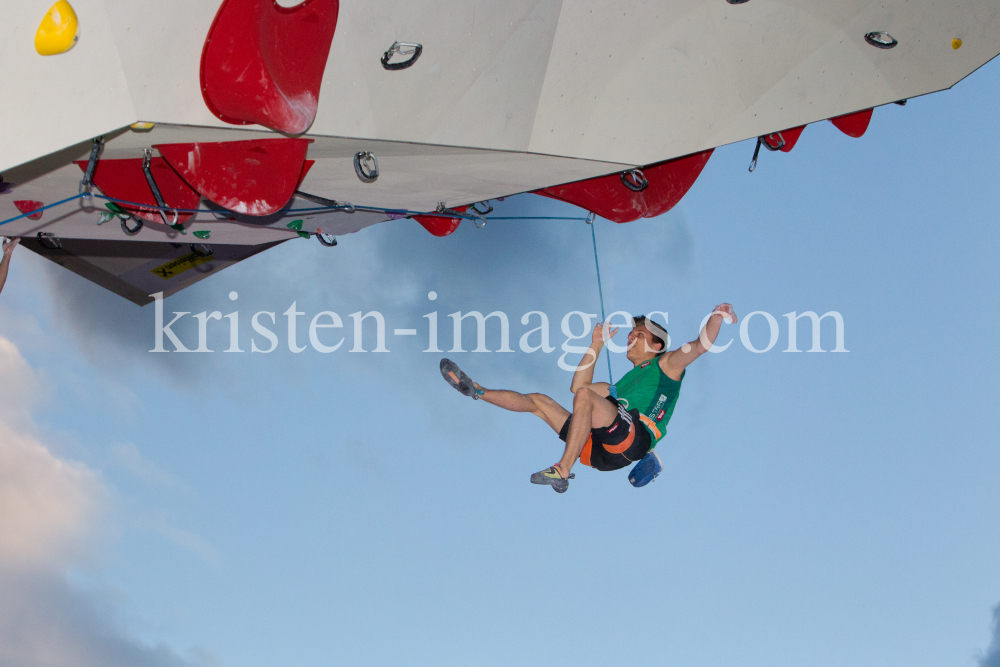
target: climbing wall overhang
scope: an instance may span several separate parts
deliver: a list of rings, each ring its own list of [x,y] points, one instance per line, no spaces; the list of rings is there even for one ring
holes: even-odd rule
[[[802,2],[754,0],[734,6],[723,0],[573,2],[465,0],[433,4],[396,0],[342,4],[321,80],[317,112],[307,136],[351,137],[543,154],[634,165],[650,164],[791,127],[948,88],[1000,53],[1000,15],[993,0],[942,2],[905,0]],[[0,94],[8,102],[0,111],[0,171],[142,120],[200,127],[228,127],[205,104],[200,73],[203,49],[220,2],[176,3],[147,0],[77,0],[81,40],[72,50],[58,56],[38,57],[30,43],[48,2],[18,2],[5,9],[5,34],[24,38],[0,40],[0,60],[6,64]],[[379,59],[394,41],[421,42],[424,52],[411,68],[387,72]],[[863,37],[872,30],[886,30],[899,41],[893,50],[873,48]],[[960,50],[951,47],[954,38],[963,39]]]
[[[307,127],[301,138],[309,141],[300,174],[288,169],[302,189],[327,198],[378,207],[430,212],[442,205],[452,210],[476,201],[594,179],[707,151],[717,146],[841,116],[950,87],[1000,52],[1000,14],[991,0],[943,3],[926,0],[795,2],[756,0],[734,5],[723,0],[572,2],[467,0],[429,5],[401,0],[348,3],[314,0],[287,9],[265,0],[233,0],[183,4],[135,0],[76,0],[80,40],[63,54],[39,56],[30,42],[50,3],[31,0],[5,8],[5,40],[0,40],[0,60],[6,64],[0,95],[11,102],[0,109],[0,174],[17,189],[0,197],[0,220],[19,214],[13,200],[52,203],[76,193],[91,137],[106,136],[103,160],[139,160],[155,146],[273,140]],[[221,8],[251,6],[259,15],[246,39],[258,39],[261,58],[245,60],[268,71],[282,94],[315,92],[316,104],[259,114],[248,102],[259,90],[214,96],[206,88],[228,79],[204,74],[213,61],[208,44],[219,39]],[[306,207],[298,197],[263,207],[193,214],[185,224],[193,231],[211,231],[212,243],[257,247],[310,232],[341,234],[394,217],[373,212],[302,214],[301,228],[289,227],[287,219],[245,214]],[[25,236],[47,233],[70,239],[176,244],[178,232],[147,214],[139,232],[125,237],[116,222],[98,225],[100,202],[44,211],[40,219],[11,222],[0,233]],[[296,19],[325,62],[312,62],[292,71],[278,71],[267,57],[295,40],[281,39],[283,21]],[[394,42],[419,42],[422,51],[411,67],[386,70],[383,55]],[[358,180],[351,159],[362,150],[378,155],[380,175],[374,183]],[[885,30],[898,42],[893,49],[875,48],[864,35]],[[213,199],[201,182],[202,208],[218,207],[223,195]],[[137,120],[156,124],[150,132],[128,130]],[[447,233],[450,223],[439,223],[431,233]]]

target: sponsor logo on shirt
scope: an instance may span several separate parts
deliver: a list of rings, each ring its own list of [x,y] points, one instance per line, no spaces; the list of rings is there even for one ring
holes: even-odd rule
[[[658,415],[654,418],[657,420],[660,420],[664,414],[663,406],[667,399],[666,395],[661,394],[658,399],[656,403],[650,411],[649,416]]]
[[[647,367],[652,361],[653,360],[647,360],[640,365],[640,369]]]
[[[615,423],[609,428],[607,432],[610,433],[611,433],[617,429],[618,425],[618,423]]]
[[[665,410],[661,409],[657,415],[656,417],[656,421],[662,420],[665,414]]]

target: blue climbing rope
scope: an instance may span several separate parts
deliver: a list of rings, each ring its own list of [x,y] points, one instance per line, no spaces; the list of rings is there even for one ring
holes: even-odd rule
[[[600,273],[597,249],[595,227],[595,213],[590,213],[586,220],[591,228],[594,253],[601,309],[602,322],[606,322],[605,310],[604,306],[602,285]],[[607,362],[609,375],[609,383],[613,385],[614,383],[611,369],[609,352],[605,345],[605,354]]]
[[[573,216],[487,216],[486,220],[523,220],[527,219],[534,220],[561,220],[584,221],[589,219],[585,217]],[[450,218],[455,216],[446,216]]]
[[[567,216],[508,216],[480,217],[454,212],[443,213],[433,212],[426,213],[401,209],[392,209],[363,206],[353,206],[354,210],[400,215],[421,215],[439,217],[458,217],[467,219],[500,220],[584,220],[591,228],[601,310],[602,322],[606,321],[602,284],[599,265],[594,221],[595,216],[592,212],[586,218]],[[0,226],[82,198],[97,198],[127,206],[139,207],[146,210],[158,210],[181,213],[219,213],[219,210],[207,209],[175,209],[128,201],[99,194],[81,193],[0,222]],[[330,211],[344,211],[343,207],[322,207],[318,208],[286,209],[281,217],[292,217],[303,214]],[[609,351],[605,350],[609,376],[609,383],[613,384]]]
[[[583,217],[557,216],[475,216],[455,211],[441,212],[423,212],[404,209],[396,209],[359,205],[351,207],[356,211],[381,213],[406,217],[418,215],[428,217],[459,218],[473,220],[588,220]],[[175,212],[183,214],[209,213],[213,214],[228,213],[225,209],[210,209],[204,208],[190,209],[165,207],[135,202],[94,193],[81,193],[35,210],[1,221],[0,226],[80,198],[94,198],[109,201],[124,206],[128,206],[153,211]],[[346,212],[343,206],[321,207],[284,209],[280,217],[285,218],[306,214],[329,212]]]
[[[37,214],[43,211],[69,202],[86,196],[86,193],[81,193],[54,203],[39,208],[5,220],[0,221],[0,225],[2,225],[33,215]]]

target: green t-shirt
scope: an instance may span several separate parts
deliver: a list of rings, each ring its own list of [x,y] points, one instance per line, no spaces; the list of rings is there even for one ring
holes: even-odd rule
[[[680,390],[685,371],[680,380],[674,380],[668,377],[659,366],[659,357],[638,364],[614,385],[618,401],[628,410],[637,409],[640,413],[640,420],[650,433],[654,447],[665,433],[665,428],[672,415]]]

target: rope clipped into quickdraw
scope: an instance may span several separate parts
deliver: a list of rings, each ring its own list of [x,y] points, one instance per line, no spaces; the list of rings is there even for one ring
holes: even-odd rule
[[[602,322],[606,322],[602,285],[600,273],[597,249],[595,227],[594,223],[595,215],[592,211],[586,219],[586,222],[591,228],[596,270],[600,301]],[[605,354],[608,367],[609,377],[609,383],[613,385],[614,383],[611,369],[610,356],[606,346],[605,348]]]
[[[106,200],[109,211],[102,212],[99,225],[118,217],[122,219],[123,230],[130,234],[137,233],[143,222],[131,214],[124,206],[159,212],[165,219],[168,212],[176,219],[178,214],[220,213],[218,209],[198,208],[194,209],[176,208],[166,206],[151,173],[146,173],[158,205],[136,202],[90,192],[92,184],[86,177],[81,181],[79,194],[10,218],[0,221],[0,226],[79,199],[97,199]],[[593,213],[587,218],[575,216],[484,216],[488,213],[474,207],[476,214],[468,214],[449,210],[445,213],[416,211],[405,209],[394,209],[374,206],[354,205],[296,191],[295,195],[321,205],[314,208],[285,208],[281,217],[294,217],[306,214],[331,212],[352,213],[356,211],[382,213],[394,218],[416,216],[460,218],[474,221],[479,228],[488,220],[579,220],[592,221]],[[170,224],[170,220],[165,220],[169,227],[182,233],[187,233],[182,223]],[[96,157],[102,145],[96,140],[91,155],[91,163],[96,162]],[[138,226],[129,229],[126,224],[129,219],[134,220]],[[149,165],[145,164],[144,172],[148,172]],[[94,171],[88,164],[88,174]]]
[[[433,217],[457,217],[481,222],[483,217],[456,212],[441,213],[358,205],[353,205],[347,202],[336,202],[337,206],[324,206],[312,208],[292,208],[284,210],[282,217],[294,217],[305,214],[332,212],[348,212],[357,211],[381,213],[403,217],[418,215]],[[192,209],[157,206],[146,203],[141,203],[99,194],[91,194],[85,192],[18,216],[0,221],[0,225],[17,220],[47,209],[78,199],[91,197],[108,201],[119,205],[172,213],[194,214],[203,213],[217,214],[221,210],[204,208]],[[488,220],[560,220],[583,221],[588,219],[577,216],[532,216],[490,216]]]
[[[56,202],[27,212],[7,219],[0,222],[0,225],[2,225],[37,214],[45,210],[79,199],[87,197],[87,194],[81,193]]]
[[[749,172],[754,172],[757,164],[760,149],[762,145],[770,151],[774,152],[782,149],[786,146],[786,142],[781,132],[778,132],[767,135],[762,135],[758,137],[756,145],[749,168]],[[769,138],[776,137],[776,140],[773,144]]]

